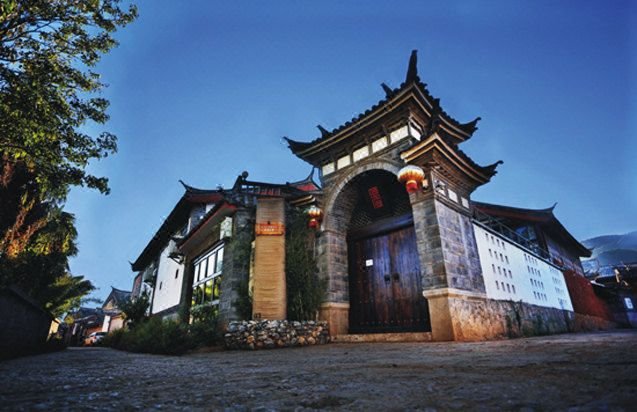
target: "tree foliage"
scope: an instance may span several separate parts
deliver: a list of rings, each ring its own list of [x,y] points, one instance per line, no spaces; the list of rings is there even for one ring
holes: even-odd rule
[[[143,293],[138,297],[119,304],[119,308],[122,312],[130,329],[134,328],[141,323],[147,318],[147,312],[150,302],[147,294]]]
[[[108,119],[106,112],[109,102],[99,94],[105,86],[94,69],[103,54],[112,49],[117,43],[113,36],[117,29],[131,22],[138,15],[135,6],[121,7],[122,0],[0,0],[0,286],[17,285],[56,315],[78,307],[94,288],[89,280],[69,274],[68,258],[77,253],[74,217],[63,211],[62,206],[71,187],[84,186],[109,193],[107,178],[93,175],[85,170],[90,161],[103,158],[116,151],[116,137],[106,131],[94,137],[87,132],[88,127],[104,124]]]
[[[106,131],[95,138],[80,130],[87,122],[102,124],[109,120],[106,111],[108,100],[96,95],[104,86],[94,68],[101,56],[117,44],[113,36],[117,28],[126,25],[136,17],[137,11],[134,5],[125,10],[120,7],[120,0],[3,0],[0,4],[0,148],[4,162],[19,162],[35,173],[40,191],[53,198],[64,199],[72,185],[83,185],[108,193],[107,178],[91,175],[85,169],[91,159],[100,159],[116,151],[116,137]]]
[[[76,239],[77,235],[75,228],[73,215],[68,213],[57,207],[50,207],[44,219],[45,223],[41,226],[15,256],[11,256],[0,260],[0,287],[11,285],[17,286],[28,294],[57,317],[70,310],[78,308],[85,300],[85,296],[95,289],[92,283],[81,276],[74,276],[69,273],[68,258],[77,253]]]

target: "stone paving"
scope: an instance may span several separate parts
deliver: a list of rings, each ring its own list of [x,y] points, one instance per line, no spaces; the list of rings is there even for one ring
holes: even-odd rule
[[[0,410],[76,410],[95,409],[132,410],[136,409],[195,410],[310,410],[325,409],[356,410],[570,410],[637,410],[637,331],[615,331],[598,333],[560,335],[512,340],[471,343],[405,343],[335,344],[298,348],[255,351],[221,351],[173,357],[126,353],[104,348],[74,348],[61,352],[11,360],[0,363]]]

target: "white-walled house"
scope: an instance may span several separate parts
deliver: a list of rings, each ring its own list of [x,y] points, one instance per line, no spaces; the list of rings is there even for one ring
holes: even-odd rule
[[[218,190],[197,190],[184,185],[186,190],[169,215],[132,265],[132,269],[138,273],[135,283],[140,285],[134,287],[137,296],[144,292],[149,295],[150,303],[149,314],[166,318],[177,318],[180,310],[184,303],[183,293],[185,280],[183,256],[178,252],[177,243],[198,224],[205,214],[222,196]]]

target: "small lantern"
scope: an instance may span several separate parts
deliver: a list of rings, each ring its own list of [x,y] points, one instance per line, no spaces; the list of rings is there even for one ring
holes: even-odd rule
[[[405,184],[406,189],[408,193],[413,193],[417,191],[424,184],[425,180],[425,173],[420,167],[412,165],[408,165],[401,169],[398,174],[398,179],[401,183]]]
[[[316,229],[319,227],[322,216],[322,210],[316,206],[314,205],[307,210],[307,214],[310,219],[308,225],[311,229]]]

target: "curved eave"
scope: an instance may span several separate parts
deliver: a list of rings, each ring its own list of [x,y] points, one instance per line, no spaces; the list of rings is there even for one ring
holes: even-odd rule
[[[185,188],[185,192],[155,234],[135,261],[131,265],[132,270],[136,272],[140,271],[146,268],[151,261],[156,257],[159,252],[167,243],[174,232],[188,220],[191,205],[202,203],[215,203],[224,199],[224,194],[218,190],[211,190],[197,189],[187,185],[181,179],[180,182]]]
[[[424,113],[431,118],[438,109],[437,115],[441,121],[440,128],[458,143],[468,140],[477,128],[478,118],[468,123],[461,124],[450,116],[440,108],[438,101],[431,96],[422,82],[412,82],[403,85],[392,95],[380,101],[371,108],[333,131],[310,142],[301,142],[285,138],[291,151],[300,158],[312,164],[316,164],[315,154],[342,141],[372,123],[395,111],[412,98]]]
[[[208,233],[208,229],[210,229],[220,222],[224,218],[231,215],[236,211],[237,207],[234,205],[224,201],[217,204],[204,216],[201,220],[178,244],[179,249],[186,253],[193,248],[198,239],[200,242]]]
[[[448,142],[435,132],[434,134],[401,153],[401,157],[405,162],[410,163],[417,161],[417,159],[434,151],[438,151],[446,159],[457,168],[480,185],[487,183],[497,173],[496,168],[502,162],[500,161],[488,166],[481,166],[472,161],[466,154],[457,148],[457,146]]]
[[[527,209],[472,201],[473,206],[482,212],[488,215],[501,217],[531,222],[546,226],[551,227],[556,234],[564,239],[567,243],[571,245],[573,250],[581,257],[590,257],[593,253],[570,234],[570,233],[557,218],[553,213],[555,205],[549,208],[541,209]]]

